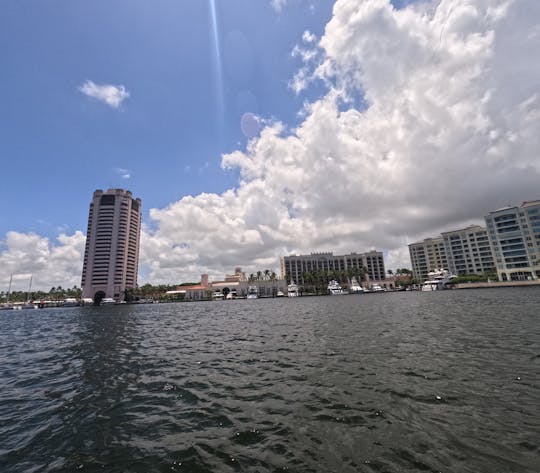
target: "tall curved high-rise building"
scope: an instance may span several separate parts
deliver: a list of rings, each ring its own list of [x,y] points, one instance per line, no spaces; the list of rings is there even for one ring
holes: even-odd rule
[[[92,201],[90,205],[82,278],[83,298],[93,298],[95,303],[99,304],[103,298],[112,298],[116,301],[123,301],[126,297],[126,290],[134,289],[137,285],[138,262],[141,221],[141,199],[132,197],[132,192],[121,189],[110,189],[105,192],[98,190],[94,192]]]

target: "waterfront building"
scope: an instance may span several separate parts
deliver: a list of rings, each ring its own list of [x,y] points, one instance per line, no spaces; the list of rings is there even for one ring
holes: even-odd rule
[[[521,203],[521,205],[512,207],[511,206],[490,212],[485,217],[489,238],[494,256],[499,281],[540,279],[540,200]]]
[[[272,278],[248,280],[240,267],[236,267],[233,275],[225,275],[223,280],[210,281],[208,274],[202,274],[200,283],[188,286],[180,286],[174,291],[168,291],[167,294],[174,295],[183,293],[185,300],[203,300],[211,297],[216,298],[230,297],[238,297],[243,298],[247,296],[249,286],[256,286],[259,297],[275,297],[279,291],[286,294],[287,290],[287,284],[284,279]]]
[[[463,229],[443,232],[442,235],[447,262],[448,266],[444,268],[454,275],[466,275],[470,274],[483,275],[495,272],[495,264],[491,246],[486,228],[476,225],[472,225]]]
[[[344,255],[334,255],[333,252],[313,253],[309,255],[290,255],[281,258],[280,262],[282,278],[288,281],[293,281],[299,285],[305,285],[304,275],[309,272],[322,271],[326,273],[334,271],[345,271],[351,269],[358,269],[365,268],[367,279],[380,281],[385,279],[385,269],[383,256],[383,252],[373,251],[362,253],[352,253]]]
[[[413,274],[413,278],[423,281],[428,278],[428,273],[437,269],[447,269],[448,265],[444,241],[441,235],[440,237],[428,238],[418,242],[412,243],[408,245]]]
[[[128,290],[136,288],[137,284],[140,233],[141,225],[141,199],[132,197],[132,192],[121,189],[110,189],[105,192],[98,190],[94,192],[89,211],[87,234],[83,266],[82,279],[83,298],[92,298],[96,304],[105,298],[112,298],[116,301],[123,301]]]

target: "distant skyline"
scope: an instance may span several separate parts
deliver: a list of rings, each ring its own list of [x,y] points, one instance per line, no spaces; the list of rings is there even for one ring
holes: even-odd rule
[[[2,165],[0,228],[0,290],[6,290],[11,272],[15,274],[13,290],[26,289],[31,274],[35,289],[80,284],[89,200],[95,189],[125,188],[142,198],[143,224],[139,283],[194,281],[204,272],[217,277],[240,265],[247,273],[262,269],[278,271],[280,254],[384,250],[386,268],[409,267],[407,243],[450,229],[481,222],[485,213],[501,206],[539,198],[540,102],[540,3],[534,0],[442,0],[438,1],[376,0],[214,0],[145,2],[141,0],[86,3],[65,1],[6,2],[0,21],[0,153]]]

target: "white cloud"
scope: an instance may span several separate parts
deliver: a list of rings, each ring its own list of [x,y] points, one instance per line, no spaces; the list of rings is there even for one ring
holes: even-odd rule
[[[287,2],[287,0],[270,0],[271,5],[274,9],[275,11],[280,12],[286,4]]]
[[[410,266],[406,244],[419,238],[480,221],[485,213],[506,203],[539,198],[540,96],[538,81],[540,65],[531,59],[530,52],[540,50],[538,27],[540,3],[535,0],[447,0],[418,3],[396,11],[388,0],[338,0],[319,44],[323,55],[298,77],[299,88],[308,84],[310,75],[325,81],[329,87],[327,95],[305,107],[305,119],[296,130],[289,131],[278,122],[265,127],[257,138],[250,141],[246,151],[236,151],[222,158],[223,169],[238,168],[242,177],[237,187],[220,195],[208,194],[185,198],[163,209],[152,209],[150,214],[156,229],[145,236],[144,263],[151,268],[150,279],[163,280],[192,279],[202,271],[218,274],[240,264],[249,270],[269,266],[276,268],[278,255],[319,250],[360,251],[376,248],[387,251],[387,267]]]
[[[317,39],[315,35],[308,30],[305,30],[302,36],[303,43],[314,43],[316,40]]]
[[[113,108],[118,108],[124,100],[130,96],[130,94],[123,85],[101,84],[103,85],[97,84],[90,80],[88,80],[78,87],[79,91],[88,96],[96,99],[105,103]]]
[[[116,168],[115,171],[122,179],[130,179],[131,175],[131,171],[127,170],[129,169],[120,168]]]
[[[531,51],[540,51],[539,21],[540,3],[535,0],[442,0],[438,2],[420,2],[396,11],[387,0],[337,0],[332,17],[318,43],[322,54],[304,74],[324,80],[329,90],[322,98],[304,106],[305,119],[294,131],[279,123],[266,122],[259,134],[248,142],[247,150],[239,150],[222,157],[222,168],[240,170],[238,186],[221,194],[187,196],[163,209],[150,209],[151,223],[143,232],[141,244],[141,268],[151,282],[196,280],[202,271],[218,276],[238,265],[250,272],[259,269],[278,269],[278,256],[293,252],[385,250],[388,268],[409,267],[407,243],[439,232],[481,221],[484,214],[505,204],[539,198],[540,164],[537,153],[540,148],[540,92],[539,88],[540,62],[531,60]],[[31,251],[51,246],[39,239],[24,251]]]
[[[85,237],[79,230],[72,235],[60,234],[57,239],[56,243],[52,244],[47,238],[31,233],[11,232],[7,233],[6,238],[3,244],[4,248],[0,255],[0,283],[3,291],[7,291],[11,274],[13,274],[12,290],[27,290],[32,276],[32,288],[37,289],[48,290],[52,287],[60,285],[64,287],[80,286],[81,282],[82,265]]]
[[[297,94],[305,90],[312,81],[317,78],[314,69],[314,64],[320,63],[321,55],[322,51],[316,43],[317,38],[314,34],[307,30],[305,30],[302,36],[303,45],[296,44],[290,53],[293,58],[299,58],[303,64],[297,71],[289,82],[288,86]]]

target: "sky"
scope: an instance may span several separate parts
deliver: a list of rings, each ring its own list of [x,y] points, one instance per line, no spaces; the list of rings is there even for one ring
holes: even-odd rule
[[[540,3],[536,0],[158,0],[113,0],[97,2],[7,0],[0,17],[0,202],[0,290],[6,290],[12,273],[14,290],[26,288],[32,275],[33,288],[80,285],[88,207],[94,189],[127,188],[143,201],[139,284],[197,281],[202,272],[217,278],[239,265],[248,273],[266,269],[279,271],[279,256],[320,251],[384,251],[387,268],[410,267],[407,243],[482,221],[487,211],[540,198]]]

